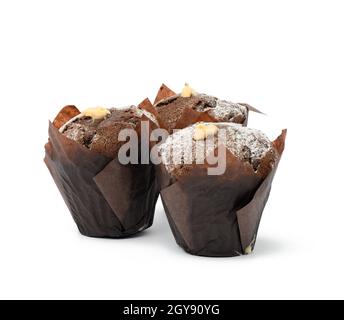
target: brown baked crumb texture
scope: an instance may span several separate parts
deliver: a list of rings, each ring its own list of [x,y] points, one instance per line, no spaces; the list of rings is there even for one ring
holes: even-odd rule
[[[195,96],[189,98],[185,98],[177,96],[165,100],[157,104],[156,106],[159,117],[166,127],[166,128],[170,133],[177,128],[177,123],[182,117],[183,113],[185,109],[191,109],[195,110],[195,109],[201,102],[199,98]]]
[[[217,106],[218,99],[215,97],[203,94],[199,94],[188,97],[183,97],[176,94],[165,85],[162,85],[159,90],[155,102],[155,106],[159,122],[163,128],[167,129],[171,134],[174,129],[182,129],[190,125],[200,121],[200,117],[207,119],[202,121],[225,122],[229,122],[241,124],[245,124],[248,118],[244,115],[230,115],[230,111],[227,116],[221,117],[217,117],[212,114],[212,112]],[[246,108],[246,106],[242,105]]]
[[[124,129],[135,129],[138,124],[140,123],[141,117],[135,113],[135,107],[131,107],[127,109],[122,110],[118,109],[110,109],[111,114],[102,120],[94,120],[89,117],[83,117],[74,121],[67,126],[63,133],[67,137],[90,149],[110,158],[114,158],[117,156],[119,148],[126,142],[119,141],[118,136],[119,132]]]

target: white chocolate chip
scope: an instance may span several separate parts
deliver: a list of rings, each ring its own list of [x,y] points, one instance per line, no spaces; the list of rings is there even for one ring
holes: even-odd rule
[[[194,132],[193,139],[197,141],[200,140],[204,140],[206,137],[205,129],[203,128],[204,126],[202,125],[200,125],[196,127]]]
[[[195,91],[190,87],[188,83],[186,83],[182,91],[181,96],[182,97],[186,98],[190,98],[191,96],[195,95]]]
[[[196,125],[193,137],[193,139],[197,141],[200,140],[204,140],[208,137],[213,136],[215,136],[219,130],[217,126],[213,124],[206,124],[208,125],[203,124],[200,124]]]
[[[248,247],[244,250],[244,254],[247,255],[251,254],[253,251],[254,244],[256,239],[256,237],[255,235],[252,241]]]
[[[90,117],[94,120],[99,120],[103,119],[108,115],[112,113],[108,110],[108,109],[100,107],[95,107],[97,108],[91,108],[87,109],[83,112],[74,117],[64,124],[59,130],[60,133],[63,133],[65,131],[69,124],[70,124],[77,120],[82,118],[83,117]]]
[[[82,115],[86,117],[90,117],[94,120],[100,120],[106,118],[106,116],[110,114],[110,112],[108,109],[100,107],[95,107],[97,108],[92,108],[86,109],[83,113],[82,111]]]
[[[251,254],[253,252],[252,247],[250,244],[245,250],[244,253],[247,255]]]

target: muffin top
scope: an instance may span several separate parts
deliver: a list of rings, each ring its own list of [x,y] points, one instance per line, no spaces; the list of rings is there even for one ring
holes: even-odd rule
[[[135,129],[140,122],[143,115],[147,116],[152,122],[157,123],[156,118],[150,113],[135,106],[131,106],[123,109],[115,108],[101,110],[102,116],[96,118],[86,112],[79,115],[72,119],[63,126],[61,127],[60,132],[68,138],[90,149],[110,158],[114,158],[116,157],[121,146],[127,142],[123,141],[119,141],[118,136],[121,130],[126,129]]]
[[[174,133],[168,137],[164,143],[159,146],[159,152],[162,162],[169,173],[177,176],[183,174],[183,170],[184,166],[190,165],[194,166],[196,162],[205,160],[207,156],[217,148],[219,140],[218,137],[218,129],[224,129],[225,137],[225,147],[235,156],[242,161],[250,164],[255,171],[257,171],[262,159],[270,152],[272,155],[272,159],[277,159],[277,152],[272,143],[264,133],[258,130],[234,124],[224,123],[198,123]],[[213,143],[209,143],[209,137],[214,136]],[[210,134],[202,134],[206,131],[210,131]]]
[[[185,109],[191,109],[200,112],[206,112],[217,121],[222,122],[227,122],[243,124],[246,120],[248,116],[248,110],[246,106],[240,104],[218,99],[216,97],[204,94],[193,93],[189,96],[177,95],[163,100],[157,103],[155,106],[157,110],[159,117],[165,125],[170,133],[176,128],[178,122],[181,118]]]

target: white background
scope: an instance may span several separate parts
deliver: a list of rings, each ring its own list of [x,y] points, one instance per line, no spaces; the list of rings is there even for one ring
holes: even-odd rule
[[[188,298],[199,299],[280,298],[344,298],[343,201],[343,122],[344,46],[343,42],[344,16],[342,1],[184,1],[127,0],[123,1],[27,1],[5,0],[0,2],[0,101],[1,123],[0,280],[0,298],[82,298],[141,299]],[[178,92],[186,80],[197,90],[235,101],[245,101],[265,111],[269,116],[252,115],[250,125],[265,130],[273,139],[282,128],[288,127],[287,147],[275,180],[271,197],[263,217],[255,253],[251,256],[226,259],[203,258],[187,255],[175,243],[159,202],[154,227],[135,238],[123,240],[98,240],[81,237],[43,162],[48,123],[65,104],[77,104],[81,109],[92,106],[122,106],[138,103],[147,96],[152,99],[163,81]]]

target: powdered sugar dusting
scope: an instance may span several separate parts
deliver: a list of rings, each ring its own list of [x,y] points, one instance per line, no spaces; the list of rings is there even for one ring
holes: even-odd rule
[[[230,121],[234,119],[239,116],[244,119],[247,119],[248,113],[248,109],[244,106],[237,103],[232,102],[224,100],[221,100],[213,96],[208,95],[204,94],[198,94],[198,98],[199,97],[206,102],[207,107],[201,109],[197,111],[208,111],[213,117],[219,121]]]
[[[223,100],[217,100],[217,102],[216,106],[211,112],[215,118],[220,120],[221,121],[229,121],[234,118],[238,116],[243,116],[246,120],[247,116],[247,108],[239,104]]]
[[[193,138],[197,124],[191,126],[176,132],[167,138],[165,142],[159,147],[162,162],[165,166],[168,172],[171,172],[181,165],[195,163],[195,161],[203,161],[212,152],[217,148],[218,143],[217,138],[213,139],[207,139],[203,141],[194,141]],[[273,145],[265,134],[259,130],[226,123],[218,123],[219,130],[224,130],[226,139],[225,144],[227,149],[237,157],[243,161],[251,163],[256,170],[261,160],[266,154],[266,153],[273,149]]]
[[[245,127],[231,126],[230,130],[227,130],[228,136],[226,146],[234,155],[243,160],[250,159],[251,164],[256,167],[260,161],[266,154],[269,151],[273,148],[272,143],[264,133],[258,130],[250,128]]]

